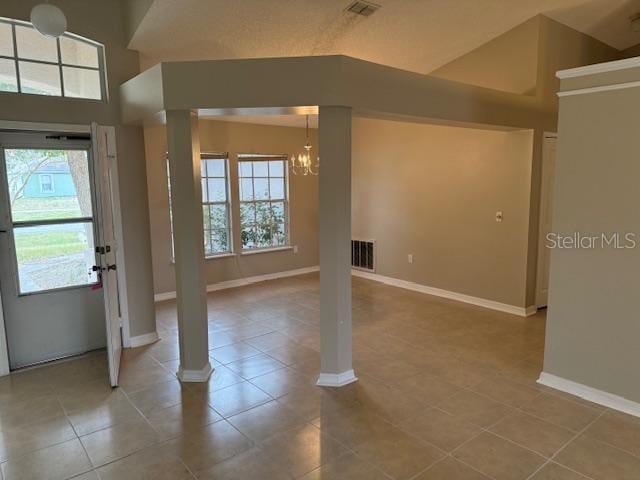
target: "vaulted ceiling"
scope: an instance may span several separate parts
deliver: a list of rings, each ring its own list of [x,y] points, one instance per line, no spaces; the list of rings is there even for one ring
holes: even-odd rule
[[[381,8],[368,18],[345,11],[351,0],[143,0],[148,6],[131,37],[130,47],[141,52],[141,60],[144,67],[165,60],[223,59],[334,54],[343,54],[420,73],[427,73],[472,50],[534,16],[542,13],[575,29],[591,35],[616,48],[623,49],[640,43],[640,33],[631,32],[628,16],[640,11],[640,0],[376,0]]]

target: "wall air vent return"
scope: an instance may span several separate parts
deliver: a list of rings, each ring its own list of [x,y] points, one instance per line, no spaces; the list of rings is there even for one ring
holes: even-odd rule
[[[375,240],[352,240],[352,267],[355,269],[367,271],[371,272],[375,272]]]
[[[369,16],[376,12],[380,7],[380,5],[378,5],[364,1],[358,0],[349,5],[346,9],[346,11],[354,13],[360,15],[365,16]]]

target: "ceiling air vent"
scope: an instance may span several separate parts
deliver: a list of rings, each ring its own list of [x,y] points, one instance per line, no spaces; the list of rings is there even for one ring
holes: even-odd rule
[[[359,15],[366,16],[370,16],[381,7],[379,5],[359,0],[357,0],[351,4],[346,9],[346,11],[354,13]]]

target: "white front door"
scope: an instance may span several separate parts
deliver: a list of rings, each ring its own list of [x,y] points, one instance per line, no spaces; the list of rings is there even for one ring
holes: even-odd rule
[[[0,281],[10,367],[13,369],[77,354],[104,347],[106,343],[103,292],[100,288],[96,248],[98,217],[93,177],[94,164],[89,135],[78,135],[72,138],[44,133],[0,133]]]
[[[96,160],[96,168],[97,202],[101,217],[99,228],[99,239],[98,252],[100,256],[100,266],[104,296],[104,303],[106,319],[106,336],[111,386],[116,386],[118,382],[120,360],[122,345],[122,308],[120,295],[118,270],[119,246],[116,237],[116,218],[119,208],[119,197],[117,189],[117,162],[115,138],[115,128],[107,127],[92,124],[93,149]],[[124,264],[119,266],[124,269]]]
[[[552,134],[545,134],[543,148],[541,190],[539,221],[538,257],[537,270],[536,293],[536,307],[543,307],[547,305],[549,282],[550,254],[550,250],[547,246],[547,236],[552,230],[553,194],[555,171],[556,144],[557,140],[556,136]]]

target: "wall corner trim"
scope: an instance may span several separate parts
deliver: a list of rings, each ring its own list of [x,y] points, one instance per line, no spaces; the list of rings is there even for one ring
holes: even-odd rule
[[[201,369],[199,370],[183,370],[181,366],[176,374],[178,379],[182,382],[189,382],[200,383],[207,382],[213,371],[214,370],[209,362]]]
[[[129,348],[134,348],[143,346],[148,345],[154,343],[160,339],[159,335],[156,330],[156,332],[135,336],[130,337],[129,342]]]
[[[329,373],[320,373],[316,385],[323,387],[341,387],[352,383],[358,380],[353,369],[337,374]]]
[[[298,269],[290,270],[255,276],[242,278],[210,284],[206,288],[207,292],[211,292],[221,290],[249,285],[255,283],[282,278],[307,274],[319,271],[319,266],[313,266]],[[154,295],[154,302],[160,302],[175,299],[177,295],[175,291],[159,293]]]
[[[567,393],[574,395],[594,403],[622,412],[638,417],[640,417],[640,403],[629,400],[623,397],[600,390],[547,373],[542,372],[537,382],[542,385]]]
[[[353,270],[351,275],[379,282],[392,286],[449,299],[482,307],[515,315],[525,317],[535,314],[537,310],[536,306],[521,307],[459,293],[445,290],[391,277],[381,275],[357,270]]]

